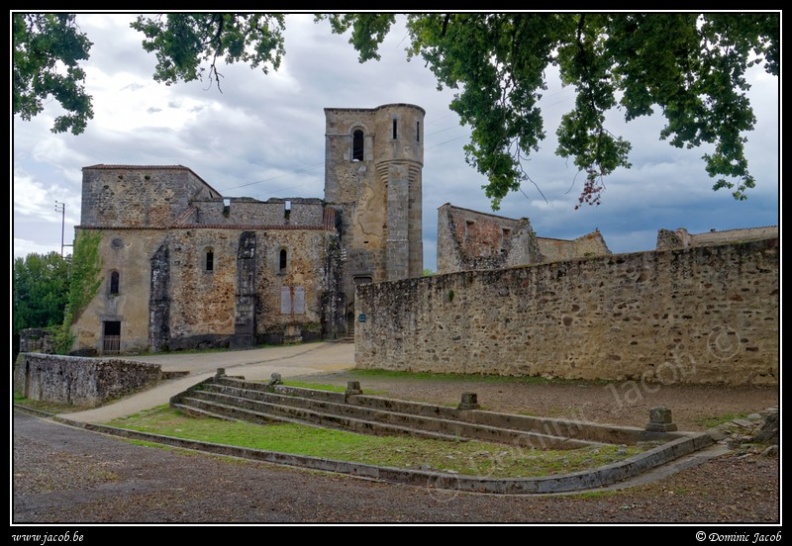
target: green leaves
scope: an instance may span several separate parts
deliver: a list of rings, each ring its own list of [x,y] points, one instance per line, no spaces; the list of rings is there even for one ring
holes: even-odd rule
[[[68,293],[64,325],[67,327],[74,323],[82,312],[91,301],[97,293],[102,282],[101,272],[102,266],[102,261],[99,251],[99,246],[103,235],[97,231],[80,231],[75,239],[70,269],[70,284]]]
[[[744,154],[745,135],[754,128],[755,118],[747,96],[746,68],[762,63],[769,74],[779,75],[780,18],[778,13],[571,13],[407,14],[407,25],[412,41],[407,56],[421,56],[437,78],[439,88],[460,89],[450,106],[471,129],[471,141],[465,147],[467,161],[489,179],[483,189],[497,211],[502,199],[529,177],[523,163],[545,137],[539,99],[546,88],[545,72],[549,66],[558,66],[563,84],[573,86],[577,93],[574,108],[565,115],[556,131],[559,143],[555,153],[570,158],[587,178],[577,204],[599,204],[605,178],[619,168],[629,168],[631,144],[608,129],[607,115],[619,109],[627,122],[660,110],[668,123],[658,136],[676,147],[694,148],[710,144],[715,150],[703,155],[706,172],[717,180],[712,189],[729,188],[737,200],[746,198],[745,190],[756,186]],[[377,57],[376,50],[393,18],[364,15],[332,16],[334,33],[353,29],[352,43],[361,53],[361,61]],[[377,33],[370,41],[361,37],[374,27]]]
[[[619,168],[629,168],[631,144],[607,128],[608,115],[619,110],[627,122],[660,111],[667,122],[658,137],[679,148],[708,147],[703,157],[707,174],[716,180],[712,189],[729,188],[736,199],[746,199],[746,190],[756,185],[745,158],[746,135],[755,127],[755,117],[747,96],[746,68],[760,64],[772,76],[780,73],[780,13],[516,13],[413,13],[405,16],[411,42],[406,49],[408,58],[421,56],[437,78],[438,87],[459,90],[449,106],[471,130],[471,140],[465,147],[466,161],[488,178],[484,190],[496,211],[504,197],[530,178],[524,164],[546,136],[539,102],[546,87],[546,69],[557,66],[564,85],[573,86],[577,94],[574,108],[564,115],[557,131],[559,156],[570,158],[587,177],[578,204],[599,204],[605,178]],[[284,14],[254,13],[173,13],[140,16],[130,26],[144,34],[143,48],[157,56],[154,79],[168,85],[208,77],[220,88],[218,61],[248,63],[253,68],[278,69],[284,53]],[[13,112],[28,120],[42,111],[42,102],[52,95],[68,112],[55,120],[53,131],[80,133],[93,114],[79,61],[87,59],[91,44],[75,25],[74,14],[13,14]],[[378,48],[397,19],[394,13],[318,14],[315,19],[328,19],[334,33],[352,32],[349,41],[359,53],[359,61],[379,59]]]
[[[84,89],[85,73],[79,66],[80,61],[88,59],[91,43],[75,24],[75,14],[33,14],[13,13],[12,19],[13,63],[12,72],[13,102],[13,113],[28,121],[43,111],[43,103],[51,97],[61,104],[66,113],[56,117],[52,129],[55,133],[70,131],[76,135],[84,131],[88,120],[93,117],[91,98]]]
[[[130,26],[144,34],[143,47],[146,51],[156,53],[157,62],[154,79],[169,85],[182,81],[202,80],[205,74],[220,87],[220,75],[217,68],[218,60],[222,59],[227,63],[244,62],[255,68],[260,66],[265,74],[271,68],[277,70],[284,54],[284,14],[180,13],[171,13],[166,15],[141,15]]]
[[[46,254],[29,254],[24,258],[16,258],[13,263],[13,329],[15,333],[22,329],[55,326],[63,321],[64,311],[69,284],[69,264],[57,251]]]
[[[353,29],[349,42],[359,53],[359,59],[361,63],[372,59],[379,60],[378,48],[387,34],[395,20],[395,14],[376,14],[367,13],[354,15],[346,14],[316,15],[316,20],[326,19],[330,22],[333,33],[342,34],[351,28]]]

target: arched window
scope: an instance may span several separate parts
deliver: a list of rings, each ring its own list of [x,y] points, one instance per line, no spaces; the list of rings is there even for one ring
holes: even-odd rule
[[[109,294],[114,295],[119,294],[119,281],[120,277],[118,271],[111,271],[110,275],[109,290]]]
[[[280,250],[279,257],[279,272],[282,273],[286,271],[288,263],[288,255],[287,250],[284,248]]]
[[[203,267],[204,271],[209,272],[214,271],[215,267],[215,261],[214,252],[212,247],[207,247],[204,249],[203,262]]]
[[[362,130],[359,129],[354,131],[353,136],[353,140],[352,161],[364,161],[364,134]]]

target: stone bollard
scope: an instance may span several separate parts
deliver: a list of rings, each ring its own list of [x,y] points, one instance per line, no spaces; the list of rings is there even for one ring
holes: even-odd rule
[[[646,427],[646,431],[661,432],[677,431],[677,425],[672,422],[672,416],[670,408],[660,407],[650,408],[650,420]]]
[[[283,383],[282,380],[281,375],[278,373],[273,373],[272,372],[270,381],[268,383],[269,386],[279,385]]]
[[[359,381],[348,381],[346,392],[345,391],[346,396],[357,395],[363,394],[362,392]]]
[[[477,394],[468,392],[462,394],[461,402],[457,409],[462,410],[468,410],[479,409],[480,407],[477,401]]]
[[[225,370],[224,368],[217,368],[216,374],[215,377],[217,378],[222,377],[226,375]]]
[[[346,390],[344,394],[344,402],[348,403],[351,396],[359,395],[363,393],[360,387],[360,383],[357,381],[348,381]]]

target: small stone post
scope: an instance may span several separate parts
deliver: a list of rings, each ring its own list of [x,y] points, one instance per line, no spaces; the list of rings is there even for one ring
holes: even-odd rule
[[[475,393],[467,392],[462,394],[461,402],[457,409],[462,410],[471,410],[480,408],[480,406],[477,402],[477,394]]]
[[[661,432],[677,431],[677,425],[672,422],[672,416],[670,408],[660,407],[650,408],[650,420],[646,427],[646,431]]]
[[[359,381],[348,381],[347,388],[345,392],[346,396],[354,395],[358,395],[362,394],[362,392]]]
[[[361,389],[359,381],[348,381],[346,390],[344,394],[344,401],[348,403],[349,397],[362,394],[362,389]]]

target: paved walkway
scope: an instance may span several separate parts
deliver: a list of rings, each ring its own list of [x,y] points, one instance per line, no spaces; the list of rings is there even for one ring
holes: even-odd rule
[[[168,403],[171,397],[214,375],[218,368],[224,368],[227,375],[243,376],[248,380],[267,380],[274,373],[280,373],[283,379],[349,369],[354,367],[354,344],[341,342],[323,342],[235,351],[198,353],[190,354],[174,353],[125,358],[129,360],[159,364],[163,371],[186,371],[190,374],[180,378],[163,381],[154,388],[128,396],[108,405],[80,412],[68,414],[68,418],[75,421],[98,424]]]

